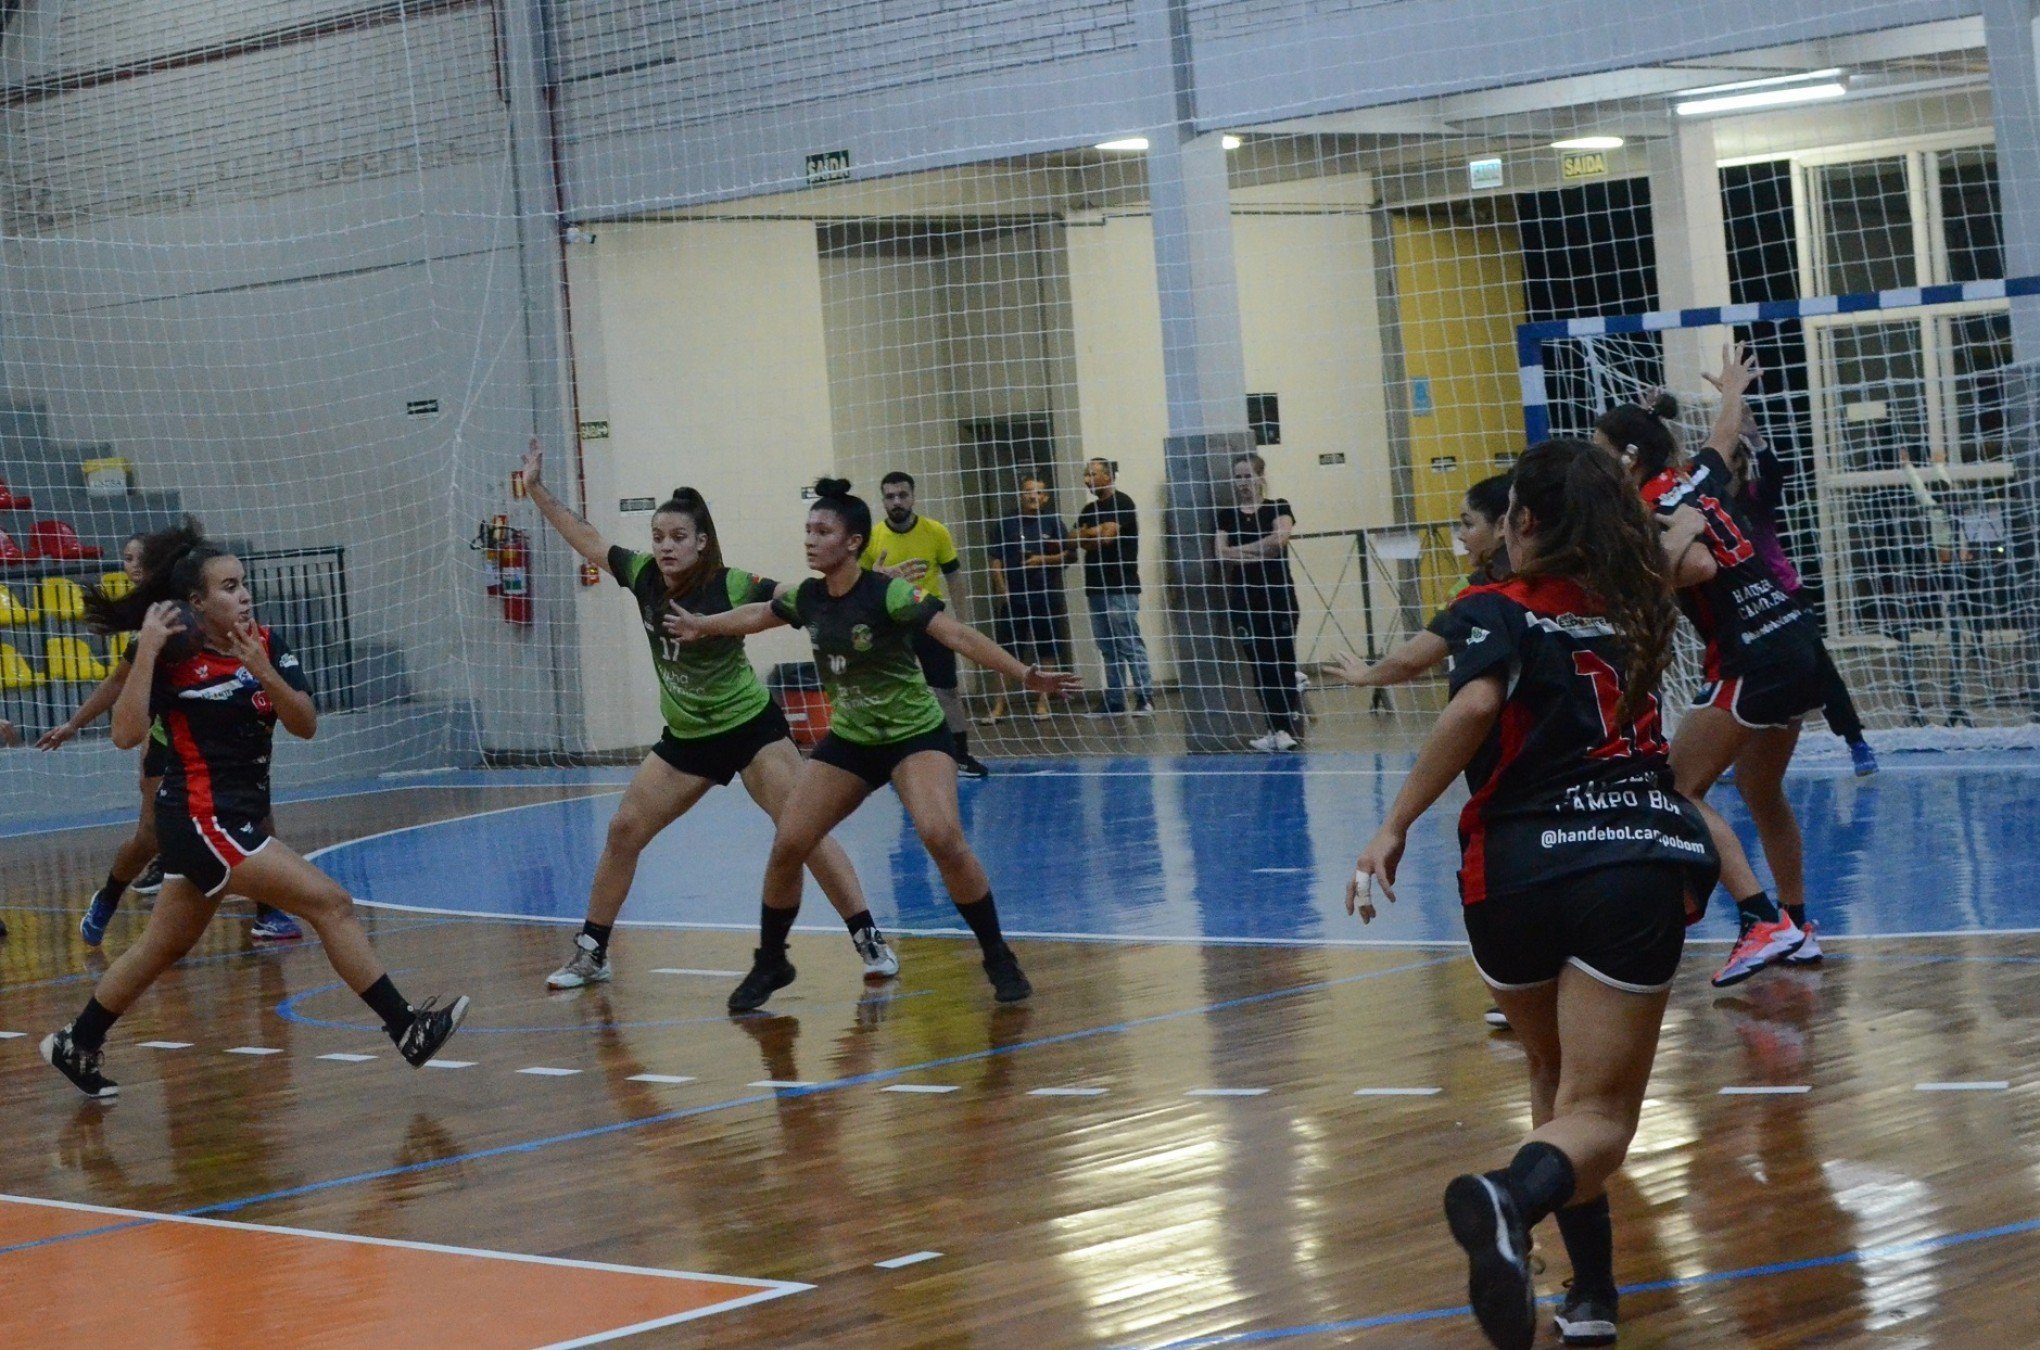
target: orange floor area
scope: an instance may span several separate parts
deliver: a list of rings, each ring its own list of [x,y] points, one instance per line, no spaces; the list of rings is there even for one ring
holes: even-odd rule
[[[198,1345],[213,1347],[452,1345],[527,1350],[531,1347],[591,1343],[780,1296],[802,1287],[210,1221],[179,1220],[121,1210],[72,1208],[0,1197],[0,1253],[9,1294],[0,1301],[0,1344],[21,1346]]]

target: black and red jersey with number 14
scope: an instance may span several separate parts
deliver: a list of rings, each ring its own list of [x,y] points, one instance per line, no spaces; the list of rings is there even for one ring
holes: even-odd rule
[[[1678,591],[1679,604],[1706,643],[1705,670],[1707,681],[1746,676],[1774,668],[1811,668],[1817,635],[1812,619],[1783,589],[1750,540],[1740,509],[1732,505],[1731,474],[1719,454],[1709,446],[1696,453],[1684,471],[1666,470],[1642,487],[1645,503],[1658,515],[1669,517],[1681,506],[1692,506],[1706,519],[1702,536],[1718,568],[1712,580]]]
[[[1628,863],[1676,863],[1708,874],[1717,866],[1704,824],[1693,806],[1675,791],[1654,695],[1631,722],[1618,718],[1627,657],[1601,602],[1569,579],[1535,576],[1466,589],[1449,607],[1450,689],[1455,695],[1474,681],[1499,674],[1506,698],[1499,718],[1466,770],[1471,797],[1460,816],[1462,901],[1468,905],[1540,887],[1566,877]]]
[[[227,823],[258,822],[270,811],[270,766],[276,711],[256,677],[235,657],[194,645],[174,660],[158,658],[151,695],[151,712],[163,720],[172,754],[157,797],[158,809]],[[273,665],[292,689],[310,692],[298,658],[274,631],[264,627],[257,630]]]

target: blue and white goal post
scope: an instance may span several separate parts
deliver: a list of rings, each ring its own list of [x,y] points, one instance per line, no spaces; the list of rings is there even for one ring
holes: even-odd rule
[[[1947,739],[1947,728],[1988,728],[2024,743],[2040,720],[2040,480],[2033,443],[2040,420],[2025,380],[2011,379],[2013,298],[2040,295],[2040,275],[1771,302],[1522,323],[1516,333],[1526,445],[1560,434],[1585,435],[1597,414],[1666,382],[1663,335],[1680,330],[1737,329],[1758,345],[1765,367],[1751,403],[1787,472],[1779,521],[1782,543],[1818,598],[1825,639],[1871,728],[1929,728],[1928,739]],[[1703,437],[1717,398],[1689,367],[1671,376],[1683,444]]]

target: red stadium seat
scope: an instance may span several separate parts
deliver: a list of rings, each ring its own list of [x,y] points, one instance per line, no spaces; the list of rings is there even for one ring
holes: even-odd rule
[[[29,556],[62,561],[97,559],[104,557],[102,548],[83,544],[72,526],[66,522],[53,519],[37,520],[30,529]]]
[[[14,494],[4,479],[0,479],[0,510],[26,510],[32,508],[34,502],[30,496]]]
[[[23,551],[7,532],[0,530],[0,566],[27,564],[30,560],[29,555]]]

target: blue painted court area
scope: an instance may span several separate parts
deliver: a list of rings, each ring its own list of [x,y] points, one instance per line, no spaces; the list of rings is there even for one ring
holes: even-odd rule
[[[1306,943],[1458,941],[1455,816],[1465,793],[1457,789],[1412,833],[1396,904],[1366,928],[1344,913],[1342,890],[1355,856],[1382,817],[1410,762],[1406,755],[1317,754],[1306,757],[1002,762],[992,780],[961,785],[965,828],[991,875],[1009,931],[1108,939]],[[1787,781],[1805,828],[1809,903],[1825,934],[1857,936],[2040,930],[2040,893],[2030,882],[2040,851],[2040,752],[1889,755],[1884,773],[1859,781],[1843,767],[1798,769]],[[367,903],[442,912],[577,922],[618,794],[524,806],[397,831],[327,849],[319,862]],[[752,928],[771,824],[737,787],[714,792],[645,851],[624,923]],[[903,932],[955,931],[958,925],[936,872],[890,792],[877,794],[840,831],[882,925]],[[832,928],[828,905],[810,883],[803,927]],[[1696,937],[1732,937],[1728,906],[1718,902]],[[1714,797],[1750,842],[1755,842],[1731,787]]]

